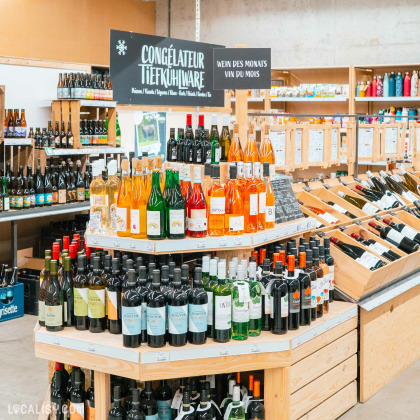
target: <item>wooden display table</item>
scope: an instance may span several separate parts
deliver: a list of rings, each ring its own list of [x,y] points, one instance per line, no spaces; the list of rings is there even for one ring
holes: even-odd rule
[[[125,348],[122,344],[122,337],[107,333],[94,334],[69,328],[57,333],[48,332],[37,324],[34,331],[35,353],[37,357],[95,370],[95,403],[97,418],[105,419],[110,408],[110,373],[143,381],[264,369],[265,406],[268,420],[308,418],[336,418],[355,404],[357,400],[356,378],[357,374],[357,308],[355,304],[337,301],[332,303],[328,314],[307,326],[280,336],[266,332],[242,342],[231,340],[228,344],[216,343],[210,338],[205,345],[197,346],[189,344],[181,348],[175,348],[168,345],[157,350],[144,345],[136,349]]]

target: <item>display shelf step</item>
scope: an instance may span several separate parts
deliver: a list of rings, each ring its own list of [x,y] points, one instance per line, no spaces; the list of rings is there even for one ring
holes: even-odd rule
[[[355,101],[358,102],[416,102],[420,101],[420,96],[416,96],[418,97],[355,97]]]
[[[116,235],[107,235],[91,234],[88,229],[85,237],[87,246],[117,249],[126,251],[156,254],[195,252],[217,250],[230,250],[243,248],[244,249],[250,248],[286,238],[297,233],[308,231],[315,227],[315,220],[311,218],[301,218],[296,220],[279,224],[275,228],[252,234],[246,234],[238,236],[232,236],[193,238],[188,237],[184,239],[176,240],[158,240],[136,239],[128,237],[120,237]]]
[[[87,107],[99,107],[110,108],[114,108],[118,105],[116,101],[102,100],[98,100],[80,99],[82,100],[74,99],[61,99],[58,101],[64,101],[62,102],[69,101],[78,101],[80,102],[80,106]]]
[[[70,213],[75,213],[89,210],[90,206],[90,202],[82,202],[80,203],[73,203],[58,205],[47,206],[29,209],[15,210],[11,210],[4,212],[0,212],[0,222],[16,221],[26,219],[36,218],[56,215]]]
[[[324,98],[314,97],[275,97],[269,99],[273,102],[346,102],[348,99],[348,97],[342,96],[337,96],[335,97],[328,97]]]
[[[31,138],[5,138],[3,144],[6,146],[33,146],[33,139]]]
[[[78,155],[82,155],[105,154],[125,154],[127,149],[120,147],[87,147],[89,148],[71,149],[62,149],[46,148],[44,149],[48,157],[49,156],[57,156]]]

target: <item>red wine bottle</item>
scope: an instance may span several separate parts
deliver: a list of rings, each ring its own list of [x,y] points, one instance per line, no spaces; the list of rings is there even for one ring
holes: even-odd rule
[[[420,244],[420,233],[414,229],[402,223],[396,223],[387,218],[384,218],[383,221],[385,223],[402,234],[404,236]]]
[[[419,249],[419,244],[408,238],[403,235],[391,227],[388,226],[384,227],[376,224],[376,223],[372,221],[368,224],[375,229],[380,233],[380,237],[386,240],[400,249],[409,254],[413,253]]]
[[[300,297],[301,301],[300,308],[300,325],[310,325],[311,321],[311,280],[308,273],[305,272],[306,268],[306,252],[299,252],[299,266],[300,270],[299,274],[300,290]]]
[[[369,238],[364,239],[355,233],[351,233],[350,236],[370,249],[377,254],[386,259],[390,261],[394,261],[400,258],[400,256],[394,252],[389,248],[379,243],[373,239]]]
[[[299,328],[300,320],[300,307],[301,303],[300,290],[300,284],[299,280],[298,275],[295,271],[295,256],[289,254],[288,256],[287,275],[284,276],[284,280],[285,280],[288,286],[289,313],[289,317],[288,330],[295,330]]]
[[[330,237],[330,241],[339,247],[344,253],[352,258],[368,269],[373,271],[387,264],[386,263],[371,253],[358,246],[349,244],[339,240],[339,239],[334,237]]]

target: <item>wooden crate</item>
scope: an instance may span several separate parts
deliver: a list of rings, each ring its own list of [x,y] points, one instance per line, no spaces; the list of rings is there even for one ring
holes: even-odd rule
[[[420,285],[417,286],[401,294],[370,311],[360,308],[360,372],[359,376],[360,386],[360,401],[364,402],[381,389],[395,377],[420,358]]]

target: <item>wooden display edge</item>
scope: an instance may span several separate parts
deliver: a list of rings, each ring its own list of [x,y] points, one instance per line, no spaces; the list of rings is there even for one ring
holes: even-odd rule
[[[341,333],[344,324],[347,328],[355,326],[346,323],[352,319],[357,319],[357,306],[352,303],[335,301],[331,306],[329,313],[309,326],[302,327],[283,336],[278,336],[265,331],[258,337],[251,337],[245,341],[232,340],[228,343],[217,343],[210,339],[205,345],[197,346],[188,343],[181,348],[167,346],[157,349],[142,345],[136,349],[123,348],[121,335],[115,336],[109,333],[97,334],[68,328],[56,333],[48,332],[37,324],[34,329],[35,355],[40,358],[57,361],[139,380],[152,380],[178,378],[181,370],[184,376],[193,376],[231,372],[234,365],[236,371],[243,371],[289,367],[294,359],[292,354],[303,345],[304,356],[313,352],[313,348],[306,343],[317,337],[333,334],[337,326]],[[201,358],[196,357],[200,349],[207,353]],[[125,355],[122,359],[120,355]]]

